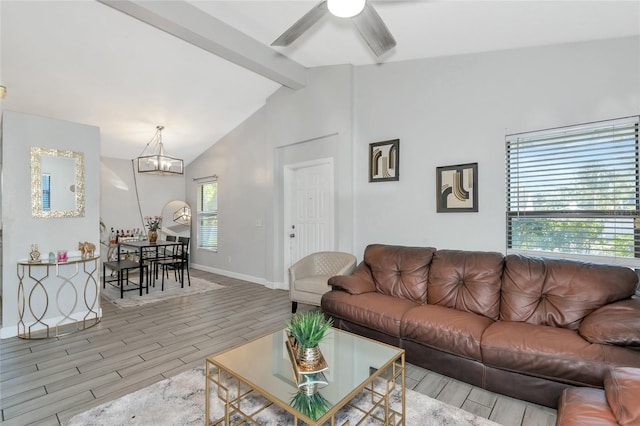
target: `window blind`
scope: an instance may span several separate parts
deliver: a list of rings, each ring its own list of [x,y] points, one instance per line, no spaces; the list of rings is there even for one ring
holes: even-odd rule
[[[507,252],[531,252],[549,255],[559,254],[563,257],[585,257],[590,260],[640,267],[640,222],[638,152],[638,116],[628,118],[506,136],[506,163],[507,209],[506,216]]]
[[[214,251],[218,251],[218,205],[217,198],[218,186],[217,182],[203,182],[198,185],[198,210],[197,214],[198,222],[198,227],[197,231],[198,239],[198,247]]]

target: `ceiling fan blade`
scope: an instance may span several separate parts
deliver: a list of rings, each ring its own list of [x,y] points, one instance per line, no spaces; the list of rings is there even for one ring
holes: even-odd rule
[[[355,24],[360,33],[376,56],[381,56],[382,54],[396,46],[396,41],[386,25],[374,8],[367,2],[362,12],[353,18]]]
[[[327,4],[326,0],[324,0],[304,15],[271,44],[271,46],[288,46],[298,38],[328,12]]]

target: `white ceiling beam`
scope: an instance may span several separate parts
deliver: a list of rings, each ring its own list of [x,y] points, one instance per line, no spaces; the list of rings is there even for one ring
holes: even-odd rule
[[[306,68],[272,49],[190,4],[180,0],[171,1],[125,0],[97,0],[100,2],[181,39],[242,67],[295,90],[302,88],[306,85]]]

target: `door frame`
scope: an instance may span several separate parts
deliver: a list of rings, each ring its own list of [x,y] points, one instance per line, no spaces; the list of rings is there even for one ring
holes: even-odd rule
[[[285,288],[289,288],[289,268],[291,265],[291,247],[289,235],[291,231],[288,225],[292,222],[291,213],[292,204],[294,200],[293,193],[293,175],[296,170],[311,167],[322,165],[330,165],[331,170],[332,204],[331,213],[331,230],[334,249],[336,245],[336,231],[337,227],[335,222],[336,216],[336,208],[337,202],[336,197],[334,157],[323,158],[283,165],[283,242],[284,280]]]

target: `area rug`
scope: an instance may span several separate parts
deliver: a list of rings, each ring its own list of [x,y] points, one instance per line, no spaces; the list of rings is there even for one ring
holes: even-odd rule
[[[140,390],[76,415],[67,422],[66,426],[111,425],[204,425],[205,411],[204,403],[205,387],[204,368],[197,368],[154,384]],[[406,390],[406,424],[412,426],[424,425],[437,426],[498,426],[498,424],[455,407],[446,404],[414,391]],[[271,406],[257,417],[258,424],[269,426],[283,426],[293,424],[291,416],[279,407]],[[347,419],[354,426],[360,417],[356,410],[345,409],[339,412],[336,419],[336,424],[343,424]],[[223,406],[212,390],[212,405],[213,419],[223,416]],[[396,398],[391,404],[398,404],[400,398]],[[365,422],[366,425],[380,424]]]
[[[139,289],[124,292],[124,298],[120,298],[120,288],[107,284],[105,289],[101,289],[102,296],[119,307],[124,308],[139,306],[151,303],[156,303],[160,301],[203,293],[223,288],[225,287],[201,278],[191,277],[191,286],[188,285],[186,274],[185,275],[185,285],[183,289],[178,281],[173,280],[173,274],[170,274],[171,278],[168,281],[165,277],[164,291],[161,290],[161,279],[156,280],[156,287],[150,286],[148,295],[143,288],[142,296],[139,295]],[[137,281],[137,274],[131,278]]]

